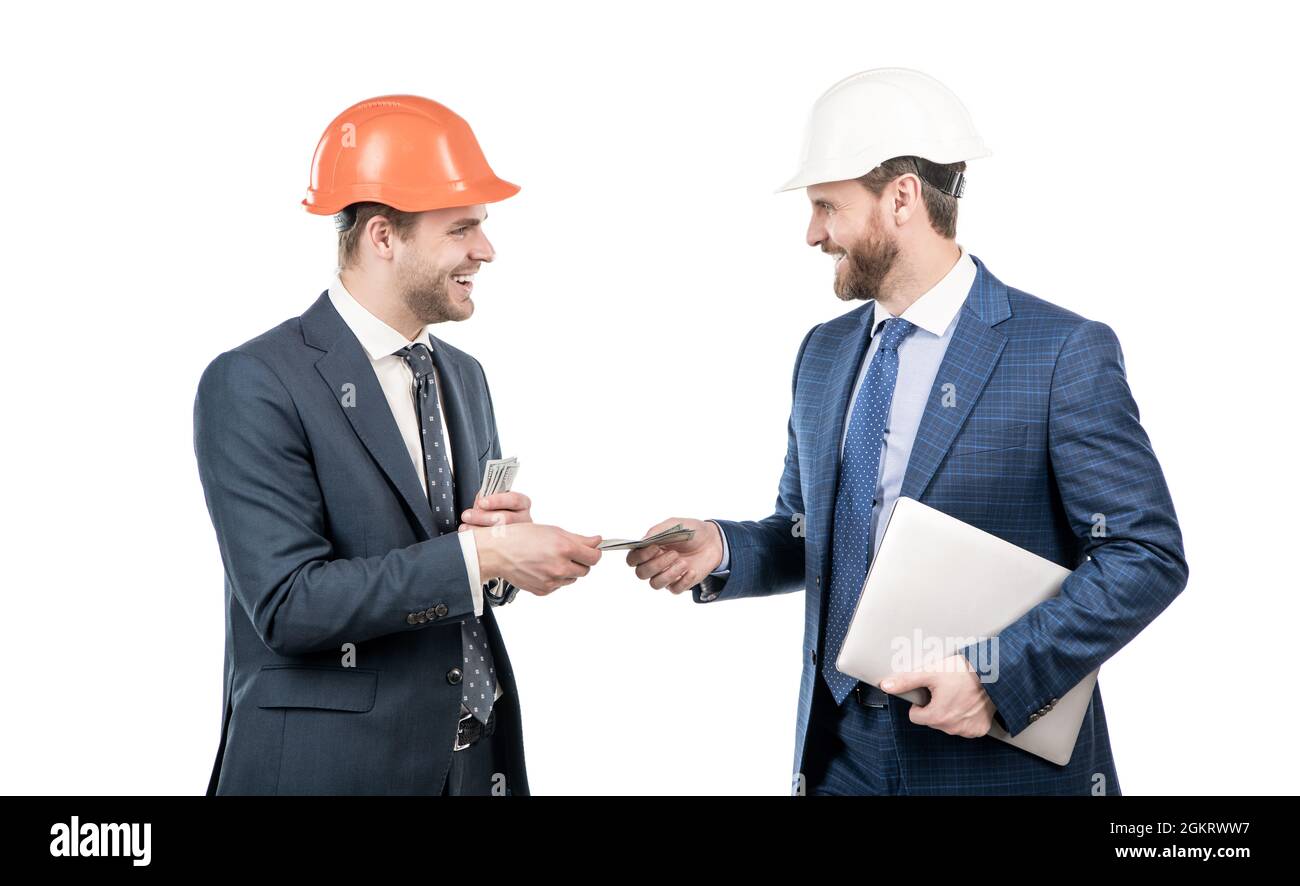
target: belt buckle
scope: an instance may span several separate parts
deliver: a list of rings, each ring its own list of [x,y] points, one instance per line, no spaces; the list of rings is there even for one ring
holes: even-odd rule
[[[462,735],[462,728],[466,720],[472,718],[473,713],[467,713],[459,719],[453,751],[460,751],[468,748],[472,746],[474,742],[472,741],[462,744],[460,743]]]

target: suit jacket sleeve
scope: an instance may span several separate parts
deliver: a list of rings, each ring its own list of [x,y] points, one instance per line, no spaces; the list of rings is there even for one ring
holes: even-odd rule
[[[729,552],[729,573],[725,576],[709,576],[692,589],[693,600],[703,603],[718,600],[796,591],[803,588],[805,572],[803,521],[805,517],[795,425],[793,401],[787,428],[787,451],[773,514],[759,521],[737,521],[716,520],[724,535]],[[799,348],[792,377],[792,400],[797,391],[799,370],[807,344],[818,327],[814,327],[805,337]]]
[[[1049,456],[1065,518],[1078,541],[1082,561],[1064,583],[1058,596],[1037,605],[997,636],[996,659],[992,640],[985,640],[962,650],[977,670],[997,661],[997,678],[983,684],[1011,735],[1020,732],[1081,680],[1124,646],[1173,601],[1185,586],[1188,576],[1180,530],[1166,483],[1128,386],[1119,342],[1109,326],[1091,321],[1079,325],[1065,341],[1057,359],[1050,395],[1048,437]]]
[[[215,359],[202,375],[194,407],[194,444],[201,480],[228,582],[262,639],[276,654],[291,655],[326,650],[392,633],[415,630],[473,614],[474,607],[459,539],[451,533],[379,556],[339,559],[327,534],[322,493],[315,476],[310,444],[291,396],[270,366],[254,355],[232,350]]]

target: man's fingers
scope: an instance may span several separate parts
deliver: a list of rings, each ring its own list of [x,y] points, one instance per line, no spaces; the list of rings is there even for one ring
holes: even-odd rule
[[[912,672],[901,672],[892,674],[882,681],[880,689],[892,694],[897,694],[923,686],[927,687],[931,685],[934,676],[924,671],[914,671]]]
[[[629,566],[637,566],[655,557],[662,553],[664,549],[656,545],[652,545],[644,548],[629,550],[626,560]]]
[[[517,512],[502,510],[486,510],[475,508],[461,512],[461,522],[476,526],[495,526],[513,522]]]
[[[636,576],[642,579],[654,581],[662,572],[680,559],[675,552],[662,550],[657,556],[643,563],[636,568]],[[657,587],[662,587],[662,585],[653,585]]]
[[[651,586],[656,589],[667,588],[673,583],[682,579],[688,572],[690,568],[689,563],[674,554],[667,552],[676,559],[668,560],[661,568],[659,572],[650,579]]]
[[[582,536],[565,532],[569,544],[560,546],[564,553],[569,559],[589,566],[593,565],[599,561],[603,553],[597,546],[600,542],[600,536]]]
[[[671,592],[675,594],[679,594],[689,589],[698,583],[694,578],[694,569],[686,561],[682,561],[685,567],[682,571],[680,575],[676,577],[668,587]]]
[[[588,566],[592,566],[600,560],[603,552],[596,548],[590,547],[583,545],[573,545],[568,552],[568,556],[571,561]]]
[[[504,492],[478,498],[476,503],[477,507],[489,510],[501,510],[522,511],[529,510],[531,506],[531,501],[524,493],[514,492]]]
[[[670,552],[665,551],[653,559],[642,564],[636,568],[635,573],[639,579],[652,581],[675,561],[675,555]]]

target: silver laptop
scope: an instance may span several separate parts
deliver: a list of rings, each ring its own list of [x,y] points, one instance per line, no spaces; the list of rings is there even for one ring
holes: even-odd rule
[[[878,687],[881,680],[897,670],[921,670],[981,639],[993,637],[1035,605],[1056,595],[1070,570],[914,500],[899,497],[890,515],[878,551],[874,557],[837,662],[838,670]],[[1013,738],[995,722],[988,735],[1062,766],[1069,762],[1099,673],[1094,670]],[[997,679],[996,640],[992,662],[974,662],[982,680]],[[898,694],[922,706],[929,701],[929,691],[923,688]]]

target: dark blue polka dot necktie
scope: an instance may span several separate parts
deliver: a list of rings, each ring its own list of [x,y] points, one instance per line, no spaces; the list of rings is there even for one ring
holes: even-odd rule
[[[442,434],[437,387],[434,381],[434,365],[429,347],[418,343],[398,349],[395,353],[403,358],[411,369],[415,378],[414,397],[416,410],[419,417],[428,496],[436,528],[440,534],[455,532],[459,522],[450,463],[447,454],[447,444]],[[494,702],[496,684],[493,657],[481,619],[475,616],[461,623],[463,657],[462,702],[470,713],[481,722],[486,723]]]
[[[915,327],[906,320],[890,318],[884,321],[881,339],[855,401],[844,445],[834,509],[831,580],[826,617],[825,653],[821,660],[821,671],[838,705],[842,703],[859,680],[839,671],[835,665],[864,581],[871,553],[872,517],[877,492],[881,450],[898,372],[898,346]]]

